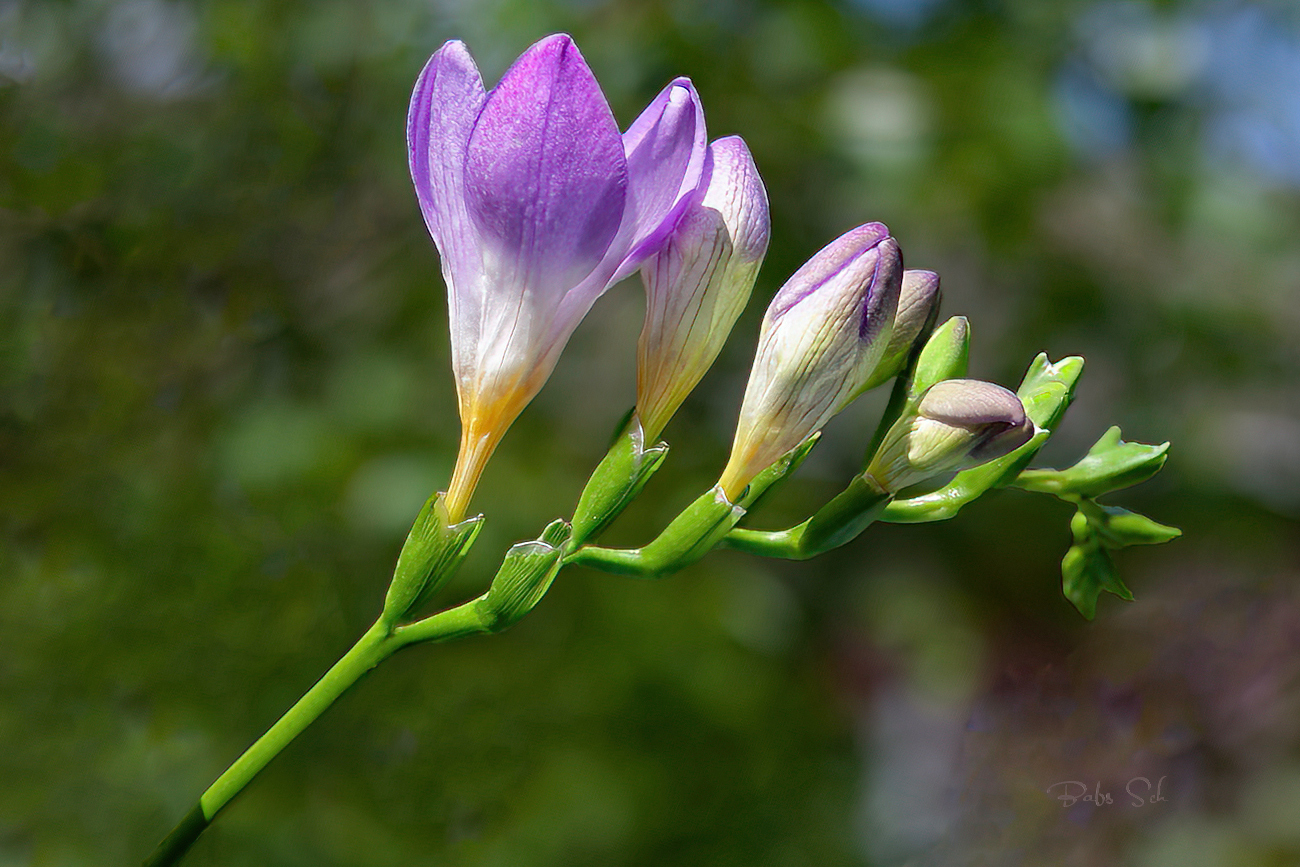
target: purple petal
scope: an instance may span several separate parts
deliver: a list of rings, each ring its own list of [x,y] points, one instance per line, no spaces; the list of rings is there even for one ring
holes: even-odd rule
[[[410,169],[422,213],[429,231],[443,257],[445,271],[456,272],[466,257],[475,254],[474,234],[466,215],[463,196],[465,152],[473,126],[486,98],[480,75],[464,44],[458,41],[449,41],[431,57],[416,82],[410,104],[407,129]]]
[[[869,223],[851,230],[830,243],[808,260],[780,289],[770,305],[765,318],[773,322],[846,269],[876,265],[875,257],[867,259],[862,258],[890,237],[888,229],[882,223]],[[901,280],[901,272],[895,282]]]
[[[738,135],[717,139],[709,145],[706,166],[698,187],[702,192],[701,205],[725,214],[732,238],[733,255],[744,261],[760,261],[765,256],[770,236],[770,218],[766,191],[746,143]]]
[[[465,199],[469,215],[480,234],[486,266],[501,291],[556,300],[587,277],[605,256],[623,218],[627,181],[626,161],[615,121],[594,77],[570,37],[558,34],[537,42],[512,65],[488,98],[469,139],[465,172]]]
[[[628,209],[623,231],[627,236],[629,253],[611,282],[634,271],[645,259],[659,249],[676,226],[693,192],[699,184],[707,150],[705,121],[699,97],[689,79],[679,77],[659,93],[622,136],[628,167]]]

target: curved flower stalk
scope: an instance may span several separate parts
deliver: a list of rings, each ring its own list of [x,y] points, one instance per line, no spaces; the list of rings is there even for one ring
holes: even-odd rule
[[[560,33],[537,42],[515,61],[492,91],[486,92],[474,62],[462,42],[450,41],[432,56],[415,85],[408,120],[410,168],[423,216],[441,256],[448,297],[453,364],[462,426],[460,449],[445,503],[452,521],[462,518],[483,467],[508,427],[546,381],[570,335],[598,296],[656,252],[673,230],[699,182],[707,147],[703,113],[692,84],[682,77],[669,84],[621,136],[597,82],[570,37]]]
[[[662,250],[648,260],[640,269],[647,296],[646,320],[638,343],[637,411],[647,443],[654,441],[678,408],[714,362],[748,300],[769,242],[770,221],[766,191],[744,140],[733,136],[711,142],[699,191]]]
[[[777,292],[763,319],[758,347],[743,401],[731,455],[718,484],[733,503],[756,475],[816,431],[864,390],[890,342],[898,306],[903,270],[900,249],[883,224],[870,223],[851,230],[818,252]]]

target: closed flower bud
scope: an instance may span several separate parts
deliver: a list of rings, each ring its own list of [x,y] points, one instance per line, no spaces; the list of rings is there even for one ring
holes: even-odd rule
[[[764,317],[757,352],[743,400],[731,456],[718,484],[733,502],[756,475],[817,430],[865,389],[889,342],[897,309],[903,269],[899,247],[884,225],[872,222],[852,230],[819,251],[778,291]]]
[[[917,343],[926,339],[932,330],[937,319],[941,296],[939,276],[934,272],[922,270],[906,270],[903,274],[897,312],[892,333],[881,360],[863,390],[869,390],[887,381],[900,373]]]
[[[1006,455],[1028,442],[1035,434],[1035,425],[1027,416],[1020,400],[1013,392],[995,384],[974,380],[947,380],[929,387],[911,412],[905,413],[891,428],[865,473],[887,492],[892,493],[943,474],[969,468]]]
[[[664,248],[643,265],[641,272],[647,295],[647,315],[638,345],[638,412],[647,441],[652,443],[716,358],[749,297],[768,245],[770,225],[766,192],[745,143],[736,136],[712,142],[701,181],[702,196],[688,208]]]

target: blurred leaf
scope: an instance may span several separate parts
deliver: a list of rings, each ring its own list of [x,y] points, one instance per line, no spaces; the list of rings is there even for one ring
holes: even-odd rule
[[[1037,469],[1024,471],[1012,484],[1023,489],[1065,497],[1093,498],[1143,482],[1155,475],[1164,466],[1169,446],[1168,442],[1158,445],[1148,445],[1122,441],[1120,427],[1112,426],[1078,463],[1065,470]]]
[[[1097,599],[1103,591],[1110,592],[1127,601],[1132,601],[1133,595],[1119,578],[1107,549],[1092,531],[1092,525],[1080,511],[1070,522],[1075,541],[1062,560],[1063,592],[1066,597],[1086,619],[1092,620],[1095,615]]]
[[[1080,507],[1086,511],[1086,519],[1092,531],[1107,548],[1115,549],[1135,545],[1160,544],[1181,536],[1181,530],[1154,521],[1142,515],[1114,506],[1103,506],[1086,500]]]

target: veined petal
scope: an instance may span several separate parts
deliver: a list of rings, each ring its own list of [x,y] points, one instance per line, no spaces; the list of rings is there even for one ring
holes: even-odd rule
[[[570,37],[557,34],[537,42],[514,63],[488,97],[468,142],[465,176],[465,197],[469,215],[481,236],[485,274],[501,304],[515,303],[530,308],[527,317],[556,306],[566,291],[582,282],[604,258],[624,216],[627,182],[626,159],[615,121],[597,82]]]
[[[863,390],[889,339],[897,309],[902,270],[899,247],[882,224],[869,224],[850,231],[818,252],[777,293],[764,318],[755,359],[742,405],[732,452],[719,484],[733,501],[753,477],[822,426]]]
[[[705,160],[707,135],[702,107],[698,95],[689,79],[679,77],[663,89],[622,136],[628,167],[628,210],[619,236],[628,243],[626,257],[609,282],[614,282],[631,273],[663,244],[676,225],[687,205],[690,194],[699,186]]]
[[[922,270],[908,270],[903,273],[894,327],[883,355],[865,386],[864,391],[875,387],[892,378],[901,371],[916,345],[928,339],[937,319],[941,295],[939,276],[934,272]]]
[[[442,256],[444,273],[464,272],[467,258],[476,256],[475,233],[467,218],[464,202],[464,170],[466,149],[472,129],[486,98],[479,71],[463,43],[454,40],[446,43],[430,58],[416,82],[409,109],[407,131],[410,169],[421,210],[429,231]]]
[[[741,138],[731,137],[711,143],[700,185],[703,194],[693,198],[664,247],[641,267],[647,294],[647,315],[638,346],[638,411],[647,437],[654,438],[713,363],[748,300],[768,243],[770,228],[766,192],[748,150]]]

